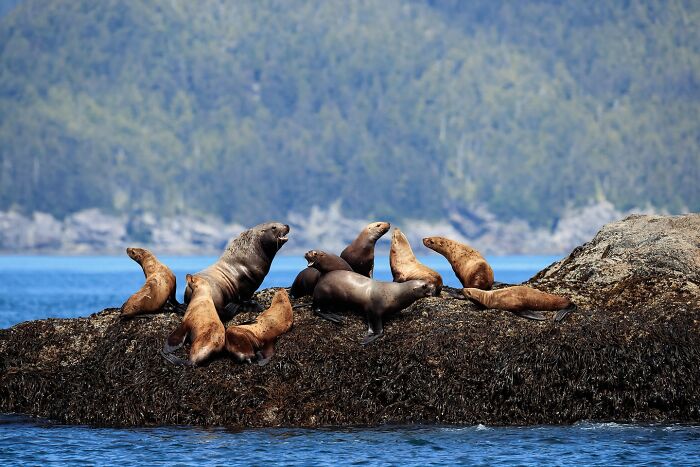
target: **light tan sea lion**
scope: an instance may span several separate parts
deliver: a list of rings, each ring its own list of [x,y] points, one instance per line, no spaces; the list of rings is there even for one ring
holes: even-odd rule
[[[257,364],[262,365],[267,363],[274,353],[274,345],[278,337],[291,329],[293,322],[292,306],[287,293],[283,288],[275,293],[270,307],[259,315],[254,324],[248,324],[232,326],[226,330],[226,348],[237,360],[250,362],[257,357]]]
[[[423,280],[414,280],[402,283],[377,281],[351,271],[335,270],[321,276],[314,290],[313,297],[313,304],[314,314],[338,323],[343,322],[338,316],[328,312],[328,308],[347,306],[362,312],[366,317],[369,327],[367,335],[363,341],[363,346],[370,343],[383,335],[383,321],[388,317],[409,306],[419,299],[433,295],[435,286]]]
[[[170,335],[164,344],[163,355],[172,363],[193,366],[199,364],[223,350],[225,342],[225,329],[218,315],[212,299],[211,286],[206,279],[188,274],[186,277],[188,285],[191,291],[191,298],[182,322]],[[189,360],[184,360],[170,354],[182,346],[188,337],[192,343],[190,349]]]
[[[521,316],[531,319],[542,320],[547,319],[536,311],[558,311],[555,317],[555,321],[561,321],[577,306],[567,298],[562,296],[546,293],[528,286],[513,286],[496,290],[486,291],[475,288],[467,288],[463,289],[464,296],[479,303],[489,309],[499,309],[513,312]]]
[[[389,229],[391,225],[387,222],[375,222],[369,224],[363,229],[355,240],[342,251],[340,257],[346,261],[352,268],[356,272],[364,276],[371,278],[373,273],[374,259],[374,251],[377,240],[385,234]]]
[[[427,237],[422,240],[425,246],[443,255],[449,262],[452,268],[463,287],[468,288],[472,287],[487,290],[492,288],[494,281],[494,277],[493,270],[481,254],[476,250],[462,243],[442,237]]]
[[[158,260],[149,250],[141,248],[127,248],[126,252],[129,257],[141,265],[146,280],[143,286],[124,303],[121,308],[121,317],[126,318],[131,318],[138,315],[157,312],[163,309],[166,304],[173,308],[179,305],[176,299],[176,277],[169,268]]]
[[[229,242],[220,258],[214,264],[194,275],[204,278],[211,284],[212,298],[218,313],[226,319],[236,313],[241,304],[248,303],[254,293],[262,283],[269,270],[275,255],[287,240],[290,226],[280,223],[264,223],[245,231]],[[188,285],[185,291],[185,303],[189,302],[191,291]]]
[[[443,283],[442,279],[439,273],[419,262],[414,254],[406,236],[397,228],[393,230],[390,252],[390,266],[393,278],[395,282],[405,282],[411,280],[424,280],[435,285],[435,296],[439,296],[442,289]]]

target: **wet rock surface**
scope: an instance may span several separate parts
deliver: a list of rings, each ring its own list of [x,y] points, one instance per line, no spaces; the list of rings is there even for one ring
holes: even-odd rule
[[[177,326],[182,317],[168,313],[122,322],[116,309],[108,309],[86,318],[43,320],[23,323],[0,331],[0,410],[41,416],[69,423],[123,426],[176,424],[219,425],[234,427],[375,425],[384,423],[509,424],[571,423],[580,420],[700,422],[700,214],[672,217],[636,216],[605,226],[595,238],[533,277],[528,283],[548,292],[568,294],[579,306],[563,323],[529,321],[499,310],[479,310],[474,304],[444,296],[420,300],[387,323],[384,338],[365,348],[359,345],[366,328],[360,317],[347,313],[344,327],[318,319],[308,307],[295,310],[295,327],[278,341],[275,355],[267,366],[241,365],[223,356],[200,368],[177,367],[166,362],[158,352],[166,336]],[[275,290],[267,289],[256,294],[263,306],[269,305]],[[253,314],[240,314],[231,322],[243,322]]]

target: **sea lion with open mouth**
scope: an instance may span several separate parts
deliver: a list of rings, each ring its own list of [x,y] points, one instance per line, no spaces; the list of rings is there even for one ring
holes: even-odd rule
[[[206,279],[211,285],[213,302],[219,315],[226,319],[236,314],[242,304],[252,304],[259,307],[256,303],[250,301],[253,294],[262,283],[269,270],[275,255],[288,239],[287,235],[290,230],[288,225],[274,222],[261,224],[243,232],[229,242],[220,258],[210,266],[194,275]],[[189,284],[185,291],[185,303],[189,303],[191,290]]]

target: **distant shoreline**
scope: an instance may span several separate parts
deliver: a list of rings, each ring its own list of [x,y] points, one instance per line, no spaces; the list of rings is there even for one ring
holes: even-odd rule
[[[70,215],[61,220],[41,212],[25,215],[12,211],[0,212],[0,255],[90,256],[95,255],[120,255],[127,246],[144,246],[161,255],[198,256],[218,255],[230,239],[246,229],[243,225],[226,223],[216,218],[187,216],[158,218],[150,213],[131,216],[105,214],[97,209],[87,209]],[[408,219],[394,225],[401,227],[417,254],[429,254],[420,241],[425,236],[440,235],[467,243],[487,255],[563,255],[593,236],[606,223],[618,220],[630,213],[617,211],[611,203],[603,201],[581,208],[572,210],[550,230],[533,227],[523,220],[500,221],[487,211],[477,208],[466,214],[452,213],[448,219],[436,222]],[[353,240],[362,227],[374,219],[352,219],[344,216],[338,202],[325,208],[313,207],[307,215],[291,213],[283,221],[291,225],[290,241],[281,252],[287,255],[302,254],[310,249],[320,249],[339,252]],[[377,244],[377,252],[388,255],[390,235],[385,235]]]

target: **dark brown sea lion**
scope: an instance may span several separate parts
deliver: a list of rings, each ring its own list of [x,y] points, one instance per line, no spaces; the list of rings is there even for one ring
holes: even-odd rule
[[[439,296],[442,289],[443,283],[442,279],[439,273],[419,262],[414,254],[406,236],[397,228],[393,230],[390,252],[390,266],[393,278],[395,282],[405,282],[411,280],[424,280],[435,285],[435,296]]]
[[[179,305],[176,299],[176,277],[169,268],[158,260],[149,250],[141,248],[127,248],[126,252],[129,257],[141,265],[146,279],[144,285],[125,302],[121,308],[122,318],[130,318],[141,314],[158,312],[163,309],[166,304],[170,307],[175,307]]]
[[[259,315],[254,324],[237,325],[229,327],[226,331],[226,348],[237,360],[250,362],[257,357],[257,364],[262,365],[266,364],[274,353],[274,345],[278,337],[291,329],[293,322],[292,306],[287,293],[284,289],[280,289],[274,295],[271,306]]]
[[[365,314],[369,326],[368,333],[363,342],[363,346],[382,336],[384,319],[409,306],[417,300],[434,294],[435,285],[421,280],[414,280],[401,283],[391,282],[380,282],[350,271],[331,271],[321,276],[314,290],[313,297],[313,309],[316,314],[332,321],[339,322],[339,317],[327,312],[330,307],[346,306],[357,309]]]
[[[309,264],[308,267],[301,271],[296,277],[290,291],[290,295],[294,298],[299,298],[307,295],[311,295],[318,280],[323,273],[335,270],[347,270],[352,271],[350,265],[342,258],[334,254],[321,251],[311,250],[304,255]]]
[[[164,345],[163,354],[171,363],[187,365],[197,365],[223,350],[225,342],[225,329],[219,317],[212,298],[212,289],[210,284],[206,279],[188,274],[186,277],[188,286],[191,291],[191,298],[182,322],[169,336]],[[175,350],[181,347],[189,336],[191,343],[189,360],[184,360],[170,354]]]
[[[427,237],[422,240],[425,246],[443,255],[449,262],[452,268],[463,287],[468,288],[470,287],[488,290],[492,288],[494,281],[494,277],[493,270],[481,254],[476,250],[462,243],[442,237]]]
[[[558,311],[555,317],[555,321],[560,321],[566,317],[570,311],[575,309],[576,305],[567,298],[562,296],[546,293],[528,286],[514,286],[496,290],[486,291],[475,288],[467,288],[463,289],[464,296],[479,303],[488,309],[499,309],[513,312],[521,316],[531,319],[542,320],[547,319],[535,310],[552,311]]]
[[[372,277],[374,262],[374,250],[377,240],[385,234],[389,229],[391,225],[387,222],[375,222],[368,225],[363,229],[355,240],[342,251],[340,256],[350,265],[355,272],[367,277]]]
[[[240,304],[248,302],[263,281],[269,270],[276,253],[284,244],[287,240],[286,236],[289,232],[289,226],[281,223],[264,223],[245,231],[229,242],[220,258],[211,266],[195,274],[205,279],[210,283],[212,291],[212,298],[218,313],[224,317],[228,317],[236,312]],[[189,302],[191,291],[189,285],[185,291],[185,303]]]

